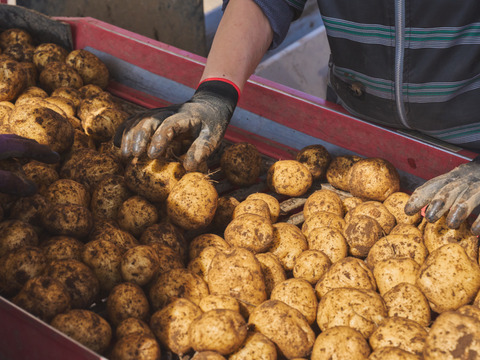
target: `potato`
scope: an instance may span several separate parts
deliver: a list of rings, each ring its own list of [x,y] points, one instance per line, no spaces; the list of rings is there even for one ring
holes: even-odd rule
[[[148,227],[156,223],[159,217],[158,211],[154,205],[146,199],[140,196],[132,196],[123,202],[120,206],[117,213],[117,221],[120,228],[130,233],[138,238]]]
[[[295,260],[293,271],[293,278],[303,279],[309,282],[310,284],[315,285],[326,272],[331,265],[332,264],[328,256],[324,252],[317,250],[310,249],[302,252]]]
[[[132,247],[139,245],[138,241],[136,240],[134,236],[127,232],[111,224],[107,223],[102,223],[102,226],[98,229],[94,230],[90,235],[89,241],[93,241],[99,239],[104,239],[109,241],[113,243],[118,246],[122,254]]]
[[[4,48],[3,55],[7,55],[12,59],[19,62],[33,62],[33,55],[35,48],[32,44],[28,43],[11,43]]]
[[[301,228],[303,235],[308,238],[312,230],[319,227],[329,227],[334,228],[342,232],[346,224],[343,217],[333,213],[324,211],[320,211],[315,213],[315,215],[311,216],[304,221]]]
[[[248,324],[256,327],[254,328],[275,343],[280,353],[287,358],[290,359],[297,357],[306,357],[311,353],[315,339],[315,334],[302,314],[297,310],[279,300],[267,300],[255,308],[252,312],[249,318]]]
[[[41,275],[44,271],[47,265],[45,257],[40,249],[34,246],[25,246],[7,254],[0,258],[0,292],[5,294],[7,296],[15,295],[25,284],[28,280],[37,276]]]
[[[73,180],[69,179],[59,179],[51,184],[45,191],[45,196],[47,200],[53,205],[58,204],[70,204],[82,206],[88,208],[90,204],[90,194],[85,186]]]
[[[351,255],[361,258],[365,258],[374,244],[381,238],[384,233],[380,224],[372,217],[364,215],[355,215],[350,217],[349,217],[344,230],[344,235],[349,247],[348,250]]]
[[[131,197],[131,193],[126,184],[123,176],[111,174],[113,175],[107,175],[100,181],[97,184],[93,189],[90,206],[92,213],[95,217],[100,217],[110,219],[116,219],[118,210],[124,201]]]
[[[80,92],[78,89],[71,87],[61,87],[56,89],[51,93],[52,98],[53,97],[59,97],[67,99],[74,104],[75,112],[76,110],[80,104],[81,100],[82,100]]]
[[[261,156],[257,148],[253,145],[249,143],[244,142],[234,144],[225,149],[221,156],[220,163],[221,168],[227,179],[230,183],[236,186],[245,186],[254,184],[257,180],[261,171]]]
[[[0,33],[0,48],[3,50],[12,44],[26,44],[33,45],[33,39],[30,33],[24,29],[16,28],[10,28],[5,30]]]
[[[249,313],[250,309],[260,304],[267,299],[266,286],[260,262],[256,259],[254,254],[246,249],[237,247],[234,247],[224,252],[221,252],[214,257],[210,266],[207,276],[210,294],[217,295],[225,295],[232,296],[238,300],[240,304],[242,313]]]
[[[277,360],[277,351],[274,343],[271,341],[264,335],[258,332],[253,332],[251,331],[247,333],[247,337],[244,343],[238,350],[229,356],[229,360],[257,359],[260,360]]]
[[[349,172],[354,163],[362,159],[361,157],[354,155],[343,155],[334,157],[331,162],[327,169],[326,174],[326,178],[329,183],[336,188],[345,191],[349,191]]]
[[[21,220],[32,225],[36,230],[38,232],[42,232],[41,223],[42,215],[49,205],[44,196],[37,193],[30,197],[26,197],[18,198],[12,206],[10,210],[10,219],[14,219]]]
[[[151,337],[155,336],[149,326],[146,322],[140,319],[134,317],[130,317],[125,319],[119,323],[115,330],[115,335],[118,340],[128,335],[137,334],[145,335]]]
[[[366,259],[367,264],[372,270],[377,263],[393,258],[399,259],[400,258],[410,258],[417,262],[420,266],[424,262],[428,254],[427,250],[423,243],[422,238],[416,235],[400,234],[391,234],[381,238],[372,246]]]
[[[239,312],[228,309],[215,309],[202,313],[200,316],[193,320],[189,327],[188,332],[190,344],[195,351],[214,351],[223,355],[227,355],[239,349],[246,338],[247,334],[247,324]]]
[[[91,212],[85,206],[70,204],[57,204],[50,207],[44,214],[42,219],[42,223],[45,229],[52,235],[62,235],[75,237],[80,239],[86,237],[90,232],[93,226],[93,218]]]
[[[190,260],[186,268],[193,273],[201,277],[203,280],[208,281],[207,276],[208,272],[211,262],[216,255],[221,251],[219,248],[212,246],[203,249],[198,256]]]
[[[48,262],[55,260],[61,260],[68,259],[81,260],[84,246],[84,243],[80,241],[73,237],[60,235],[58,236],[53,236],[42,242],[40,246]]]
[[[155,312],[150,319],[150,326],[155,335],[164,346],[172,352],[179,355],[185,354],[191,350],[190,340],[189,339],[188,330],[193,321],[203,313],[196,304],[184,298],[178,298],[163,308]]]
[[[93,84],[98,86],[103,89],[107,87],[109,80],[109,72],[107,67],[95,54],[83,49],[77,49],[72,51],[67,55],[65,60],[66,64],[74,68],[78,72],[82,79],[84,84]]]
[[[36,184],[37,188],[37,192],[41,194],[45,194],[48,187],[49,186],[56,181],[59,180],[59,175],[57,171],[52,166],[34,160],[29,162],[22,166],[22,168],[25,174],[26,178],[32,181]]]
[[[124,320],[132,317],[144,321],[148,319],[149,312],[150,308],[148,299],[141,287],[133,283],[128,282],[124,282],[117,285],[113,288],[108,296],[106,303],[107,316],[110,322],[115,326],[119,325]]]
[[[460,308],[456,311],[448,311],[443,313],[438,316],[432,325],[425,341],[425,345],[423,351],[423,359],[427,360],[462,359],[475,358],[480,352],[480,312],[478,308],[466,305]]]
[[[410,195],[406,193],[402,192],[394,192],[387,197],[383,202],[385,206],[390,213],[395,216],[396,222],[398,224],[402,223],[416,225],[421,221],[421,213],[419,212],[414,215],[407,215],[404,210],[406,204],[410,197]]]
[[[289,271],[293,269],[296,257],[308,248],[308,244],[301,230],[294,224],[283,222],[279,222],[273,225],[274,232],[273,233],[273,241],[270,247],[269,251],[276,256],[286,271]]]
[[[270,166],[267,172],[267,183],[270,189],[278,194],[285,195],[293,197],[302,196],[308,191],[312,184],[313,180],[312,176],[308,168],[301,163],[295,160],[279,160]]]
[[[420,268],[416,284],[427,298],[433,311],[440,313],[451,310],[456,310],[462,306],[470,303],[474,298],[480,288],[480,268],[476,261],[469,258],[462,246],[456,243],[451,243],[442,246],[430,253],[428,257]]]
[[[344,258],[348,255],[348,245],[342,231],[335,227],[321,226],[311,230],[306,238],[308,243],[308,249],[313,250],[322,251],[330,260],[332,264]]]
[[[412,320],[399,317],[392,317],[384,320],[372,334],[369,339],[369,342],[373,350],[383,347],[393,346],[417,355],[421,356],[427,334],[427,331],[424,327]]]
[[[19,96],[23,89],[25,85],[26,78],[26,74],[23,70],[19,62],[9,59],[5,59],[0,61],[0,101],[13,101]]]
[[[66,57],[68,54],[67,50],[61,46],[53,43],[42,43],[35,48],[33,56],[33,61],[37,68],[40,72],[44,69],[47,64],[51,62],[61,62],[61,63],[65,62]]]
[[[25,88],[36,85],[38,80],[38,71],[34,64],[31,62],[21,62],[19,63],[21,71],[24,73],[24,86]]]
[[[270,211],[268,205],[264,200],[260,199],[246,199],[238,204],[235,208],[233,214],[232,218],[234,219],[242,215],[247,214],[254,214],[263,217],[267,219],[271,222],[271,218]]]
[[[111,360],[131,360],[138,359],[140,355],[143,360],[160,360],[162,354],[160,345],[154,337],[141,334],[129,334],[117,340],[113,347],[110,357]]]
[[[232,221],[233,217],[233,213],[236,206],[240,203],[235,197],[226,195],[218,197],[217,208],[214,217],[210,225],[211,225],[215,233],[216,232],[223,233],[228,224]]]
[[[159,268],[159,259],[156,252],[152,246],[146,245],[140,245],[133,247],[121,255],[120,268],[121,276],[125,281],[134,283],[140,286],[143,286],[149,283],[157,273]]]
[[[159,260],[159,264],[156,275],[161,274],[166,272],[172,269],[180,268],[184,268],[185,264],[183,258],[174,250],[170,247],[166,245],[158,243],[153,243],[149,245],[155,250],[155,251]]]
[[[187,250],[188,245],[180,229],[167,220],[164,219],[158,223],[149,226],[142,234],[139,240],[141,244],[147,245],[151,245],[155,244],[164,245],[172,249],[177,254],[182,262],[186,259],[188,248]]]
[[[26,222],[19,220],[12,219],[8,220],[0,221],[0,257],[25,246],[37,246],[39,242],[38,236],[33,226]]]
[[[295,160],[301,163],[307,167],[311,173],[314,180],[322,180],[325,178],[327,169],[331,162],[332,158],[330,154],[326,148],[322,145],[318,144],[312,144],[314,145],[309,145],[301,149],[297,154]]]
[[[173,223],[186,230],[195,230],[206,227],[212,221],[217,207],[218,195],[216,190],[204,173],[192,172],[184,175],[173,188],[168,196],[166,201],[167,209],[167,214]]]
[[[99,142],[105,142],[111,140],[115,134],[116,130],[127,118],[127,114],[119,108],[113,107],[101,108],[91,113],[85,115],[79,112],[79,116],[81,120],[82,127],[86,134],[90,136],[95,140]]]
[[[272,195],[266,193],[258,192],[257,193],[253,193],[247,196],[246,200],[255,199],[260,199],[266,202],[269,209],[271,222],[274,223],[277,221],[280,214],[281,209],[280,208],[280,204],[277,198],[276,198]]]
[[[478,238],[472,234],[468,226],[467,222],[463,222],[457,229],[451,229],[446,224],[446,216],[442,216],[440,219],[433,223],[426,223],[424,231],[424,243],[427,249],[430,253],[441,246],[450,243],[457,243],[462,246],[470,258],[476,260],[478,257]]]
[[[353,209],[345,215],[345,221],[348,222],[349,218],[353,216],[362,215],[370,216],[376,220],[381,226],[387,236],[396,224],[395,218],[381,202],[375,201],[365,201]]]
[[[203,279],[189,270],[182,268],[177,268],[159,275],[152,283],[149,292],[149,298],[153,309],[156,310],[161,309],[173,301],[178,298],[185,298],[198,305],[201,299],[209,294],[209,288]]]
[[[225,360],[226,358],[214,351],[203,351],[199,352],[195,352],[191,360]]]
[[[15,105],[8,101],[0,101],[0,130],[3,132],[8,132],[1,127],[5,126],[5,128],[6,128],[10,114],[14,108],[16,106]]]
[[[221,251],[229,249],[231,247],[221,236],[214,234],[209,233],[205,233],[197,236],[189,243],[189,258],[192,259],[196,258],[201,252],[201,251],[207,247],[212,246],[219,248]]]
[[[423,233],[417,226],[409,224],[402,223],[398,223],[391,231],[388,235],[394,235],[398,234],[405,235],[414,235],[418,237],[418,238],[422,238],[423,237]]]
[[[396,347],[381,347],[372,352],[368,359],[371,360],[422,360],[424,357],[413,354],[409,352]]]
[[[362,334],[356,330],[348,326],[337,326],[325,330],[316,338],[311,355],[311,360],[337,359],[348,360],[363,360],[367,358],[371,351],[368,343]]]
[[[60,314],[54,317],[51,323],[52,326],[61,332],[82,344],[88,348],[100,354],[104,353],[107,349],[110,343],[112,336],[112,329],[108,322],[99,315],[90,310],[78,309],[73,309],[66,313]]]
[[[10,116],[9,121],[10,130],[17,135],[29,138],[35,140],[41,144],[49,146],[54,151],[61,153],[68,151],[73,144],[74,136],[74,130],[72,126],[65,117],[54,111],[45,107],[39,102],[30,102],[15,107]],[[42,121],[38,122],[35,120],[40,117]]]
[[[415,284],[420,267],[420,265],[410,258],[394,258],[378,262],[373,270],[373,274],[378,287],[378,291],[382,296],[391,289],[397,285],[403,282]]]
[[[70,100],[66,98],[57,96],[51,96],[44,99],[44,101],[48,103],[56,106],[62,110],[64,115],[69,118],[71,117],[75,117],[76,113],[76,109],[74,103]]]
[[[47,92],[39,87],[35,86],[30,86],[23,90],[22,92],[17,98],[15,101],[15,106],[16,106],[29,102],[31,99],[36,98],[44,99],[48,97],[49,96]]]
[[[45,274],[61,282],[65,287],[71,298],[71,304],[72,308],[86,308],[96,300],[99,293],[99,281],[94,272],[85,264],[77,260],[71,259],[67,259],[63,260],[56,260],[49,263],[45,270]]]
[[[58,281],[50,277],[39,275],[28,280],[16,296],[12,299],[13,303],[35,316],[46,322],[49,322],[58,314],[66,312],[70,310],[70,296],[64,286]]]
[[[313,286],[307,281],[302,279],[290,278],[276,285],[272,291],[270,298],[272,300],[278,300],[283,302],[302,313],[310,326],[315,322],[317,307],[317,299]]]
[[[323,211],[330,212],[338,215],[342,217],[344,216],[343,208],[343,204],[341,199],[339,195],[332,191],[325,189],[315,191],[309,196],[306,201],[303,208],[303,213],[306,220],[311,216],[318,212]]]
[[[262,271],[265,281],[267,295],[270,296],[271,292],[276,285],[286,280],[287,276],[282,265],[278,259],[274,254],[268,252],[266,253],[256,254],[256,258],[261,263]]]
[[[274,237],[275,227],[271,224],[270,219],[271,218],[254,214],[246,213],[234,218],[226,228],[224,234],[225,241],[232,246],[246,248],[254,253],[258,253],[266,251],[274,241]],[[267,210],[265,205],[265,210]]]
[[[41,71],[39,75],[39,84],[48,94],[52,93],[56,89],[60,87],[72,87],[78,89],[83,86],[83,80],[75,69],[62,62],[57,61],[53,61],[47,63]]]
[[[317,313],[317,323],[321,330],[325,331],[330,328],[337,326],[349,326],[358,331],[367,339],[372,334],[387,314],[385,305],[383,300],[379,294],[372,290],[349,288],[335,288],[324,295],[320,300]]]
[[[156,159],[142,158],[142,159],[131,161],[126,167],[124,176],[127,186],[135,193],[144,197],[150,201],[155,202],[161,202],[165,201],[172,189],[183,176],[186,172],[181,163],[177,162],[170,162],[160,159]]]

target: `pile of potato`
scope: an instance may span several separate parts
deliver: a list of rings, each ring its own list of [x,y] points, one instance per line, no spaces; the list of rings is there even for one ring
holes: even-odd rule
[[[20,90],[1,102],[0,130],[30,137],[53,148],[63,157],[57,166],[22,160],[10,164],[18,173],[36,182],[38,194],[23,198],[0,194],[0,294],[94,351],[111,359],[159,359],[163,358],[200,359],[472,359],[480,356],[480,277],[478,241],[465,222],[456,230],[446,228],[444,217],[434,224],[426,223],[420,214],[406,217],[403,208],[410,195],[400,191],[400,178],[394,167],[384,159],[349,156],[332,157],[322,145],[311,145],[299,151],[296,159],[265,162],[254,145],[244,143],[225,145],[212,173],[186,172],[180,160],[191,140],[182,137],[173,142],[166,159],[122,159],[111,140],[116,128],[127,116],[121,105],[105,90],[108,81],[103,64],[94,55],[81,50],[69,52],[52,44],[32,45],[19,29],[0,33],[1,63],[15,64],[32,63],[39,75],[35,84],[27,83],[25,70]],[[21,49],[22,56],[14,57],[7,39]],[[301,205],[293,210],[291,199],[299,200]],[[96,68],[97,76],[86,72]]]

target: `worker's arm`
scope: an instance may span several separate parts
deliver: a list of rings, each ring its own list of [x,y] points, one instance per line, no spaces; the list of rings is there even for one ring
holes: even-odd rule
[[[187,152],[183,165],[189,171],[195,171],[203,161],[207,159],[220,144],[233,113],[246,80],[251,75],[272,42],[273,32],[269,22],[259,7],[251,0],[230,0],[217,30],[201,81],[193,97],[185,103],[147,111],[131,118],[118,130],[114,141],[117,146],[121,145],[121,151],[124,156],[140,156],[145,150],[150,158],[156,158],[162,156],[169,142],[178,134],[192,132],[196,133],[197,137]]]

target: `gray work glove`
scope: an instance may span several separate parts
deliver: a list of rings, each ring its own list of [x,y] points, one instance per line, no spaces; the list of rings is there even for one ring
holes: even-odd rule
[[[59,154],[51,150],[48,146],[39,144],[37,141],[11,134],[0,134],[0,160],[15,158],[27,158],[46,163],[57,163],[60,159]],[[4,169],[0,169],[0,192],[20,196],[29,196],[34,194],[37,190],[35,183],[19,176],[10,171]]]
[[[209,157],[217,148],[220,144],[238,101],[239,93],[234,85],[222,80],[207,80],[200,84],[192,98],[184,103],[156,109],[151,109],[128,118],[117,131],[114,140],[114,144],[121,149],[122,155],[126,157],[131,156],[139,157],[145,150],[148,156],[153,159],[163,155],[170,141],[179,134],[193,132],[197,136],[187,152],[183,165],[187,171],[196,171],[199,165]]]
[[[425,218],[430,222],[435,222],[449,211],[446,220],[447,226],[454,229],[459,227],[462,222],[469,216],[476,206],[480,204],[480,157],[476,157],[473,161],[459,166],[447,173],[434,178],[428,181],[414,191],[405,207],[405,214],[410,215],[415,214],[428,204],[425,214]],[[476,235],[480,235],[480,217],[475,220],[472,226],[472,232]]]

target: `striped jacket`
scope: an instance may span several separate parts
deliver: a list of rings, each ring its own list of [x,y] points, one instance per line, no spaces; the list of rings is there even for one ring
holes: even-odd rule
[[[330,84],[338,96],[342,105],[352,113],[364,119],[392,127],[418,130],[430,136],[475,150],[480,150],[480,1],[424,0],[317,0],[325,26],[331,50]],[[264,11],[279,39],[288,27],[289,23],[272,13],[271,8],[283,8],[286,2],[290,6],[291,20],[300,14],[307,0],[254,0]]]

